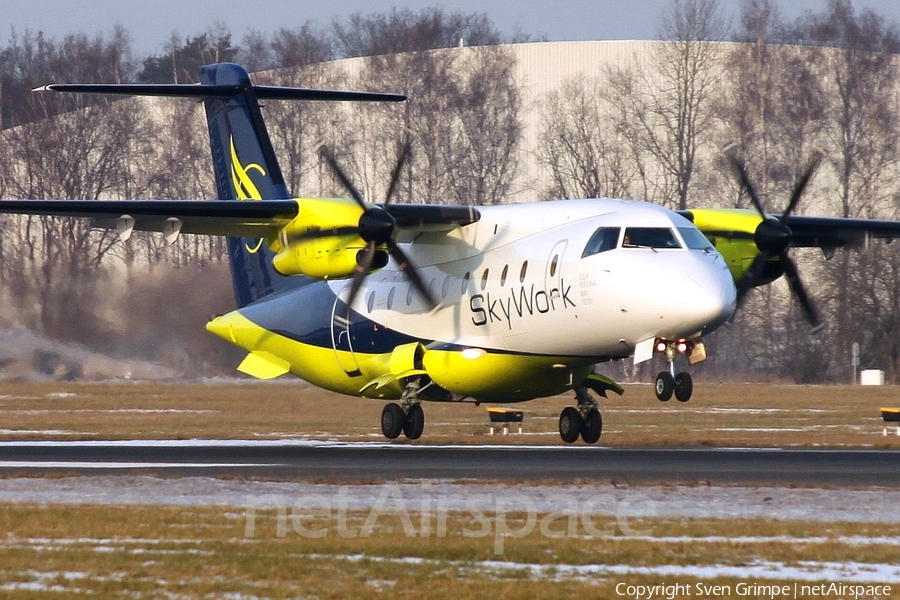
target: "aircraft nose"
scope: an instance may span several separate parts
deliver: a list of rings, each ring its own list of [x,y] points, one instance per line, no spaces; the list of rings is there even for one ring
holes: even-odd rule
[[[702,257],[699,264],[687,272],[682,292],[676,302],[685,319],[686,325],[707,334],[727,322],[734,313],[736,306],[736,289],[730,272],[721,260],[712,260],[712,257]]]

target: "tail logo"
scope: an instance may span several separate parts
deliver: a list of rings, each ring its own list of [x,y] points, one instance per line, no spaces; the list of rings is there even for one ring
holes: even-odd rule
[[[250,176],[250,171],[257,171],[260,175],[265,176],[266,172],[264,168],[258,164],[252,163],[245,167],[241,163],[238,157],[233,137],[230,140],[231,166],[232,181],[236,196],[240,200],[262,200],[261,194]],[[261,237],[253,248],[245,243],[245,249],[252,254],[257,253],[260,249],[264,240]]]
[[[266,172],[259,164],[251,163],[245,167],[241,164],[237,154],[233,138],[231,138],[230,143],[232,180],[235,192],[239,200],[261,200],[262,197],[258,189],[252,180],[249,173],[253,170],[257,171],[260,175],[265,176]]]

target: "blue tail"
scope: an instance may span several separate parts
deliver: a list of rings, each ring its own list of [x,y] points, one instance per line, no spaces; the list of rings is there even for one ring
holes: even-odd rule
[[[201,67],[200,75],[201,85],[220,86],[234,86],[235,94],[231,97],[206,97],[204,101],[207,118],[218,199],[244,201],[286,199],[291,197],[287,188],[262,116],[258,100],[248,74],[243,68],[234,64],[224,63]],[[279,274],[272,267],[272,253],[262,239],[228,238],[227,242],[234,290],[238,308],[276,292],[300,286],[312,281],[304,277],[286,277]]]
[[[398,102],[406,100],[404,95],[377,93],[322,90],[253,85],[245,69],[236,64],[222,63],[201,67],[200,86],[193,86],[192,95],[203,97],[207,115],[215,177],[219,199],[247,201],[257,200],[283,200],[292,198],[287,188],[260,110],[258,99]],[[272,266],[272,254],[263,240],[228,238],[228,246],[237,305],[241,307],[273,293],[305,285],[313,281],[303,276],[281,276]]]

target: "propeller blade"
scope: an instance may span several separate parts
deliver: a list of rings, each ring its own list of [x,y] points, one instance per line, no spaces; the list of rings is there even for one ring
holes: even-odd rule
[[[391,241],[389,244],[389,253],[397,263],[400,270],[404,272],[418,292],[425,300],[430,310],[439,304],[421,278],[416,269],[402,250],[395,242]]]
[[[747,192],[753,205],[759,213],[764,221],[767,217],[764,208],[758,196],[757,192],[748,175],[744,161],[737,156],[734,152],[728,154],[729,161],[737,174],[740,180],[741,185]]]
[[[367,208],[363,197],[337,162],[333,152],[327,147],[323,145],[319,149],[320,156],[324,159],[331,169],[336,177],[347,191],[351,194],[352,197],[363,210]]]
[[[799,302],[807,320],[816,330],[822,325],[818,314],[803,285],[800,278],[799,273],[794,262],[786,255],[781,255],[780,260],[781,264],[784,269],[784,273],[792,292]]]
[[[737,301],[740,307],[747,292],[754,287],[753,282],[761,276],[764,267],[769,258],[769,251],[761,251],[752,262],[750,267],[736,283],[737,293]]]
[[[347,312],[345,316],[349,318],[349,312],[366,276],[371,268],[376,254],[376,246],[374,242],[369,242],[366,247],[362,259],[355,268],[349,294],[346,302]]]
[[[792,213],[796,206],[806,187],[818,168],[823,158],[823,154],[817,151],[813,154],[807,167],[796,183],[791,195],[789,203],[782,215],[782,219],[788,216]]]
[[[411,152],[411,143],[408,138],[401,147],[397,162],[392,172],[384,203],[383,206],[387,206],[390,202],[392,198],[399,180],[402,169]]]

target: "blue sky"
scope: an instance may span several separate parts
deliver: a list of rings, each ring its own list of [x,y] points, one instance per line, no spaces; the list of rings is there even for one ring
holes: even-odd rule
[[[21,31],[29,28],[57,38],[74,30],[91,34],[108,32],[117,24],[121,24],[132,34],[135,49],[140,55],[158,52],[174,30],[183,36],[195,35],[204,31],[216,21],[226,24],[238,42],[249,29],[268,32],[284,26],[293,27],[310,21],[324,27],[335,17],[345,17],[355,12],[387,12],[393,7],[407,7],[415,11],[428,6],[438,6],[448,11],[486,12],[500,30],[508,34],[521,31],[535,37],[546,36],[549,40],[630,39],[655,39],[660,17],[670,5],[670,0],[560,0],[341,0],[337,2],[301,0],[47,0],[40,2],[23,2],[19,0],[4,0],[5,5],[0,13],[0,35],[5,43],[12,28]],[[900,24],[900,0],[853,0],[856,9],[871,8]],[[791,19],[806,10],[821,11],[826,5],[826,0],[784,0],[780,4],[785,15]],[[739,0],[719,0],[727,16],[736,16],[740,5]]]

